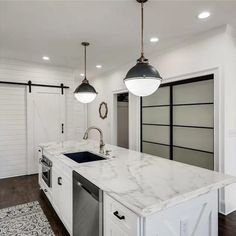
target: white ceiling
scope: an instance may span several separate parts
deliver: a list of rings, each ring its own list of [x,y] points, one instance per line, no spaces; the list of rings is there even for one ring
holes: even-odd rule
[[[83,49],[80,45],[81,41],[87,41],[92,44],[88,49],[88,74],[91,77],[101,72],[112,69],[130,61],[135,60],[139,57],[140,39],[140,5],[134,0],[112,0],[56,1],[37,1],[33,0],[29,1],[0,1],[0,47],[1,57],[3,57],[70,67],[75,68],[80,68],[83,73]],[[172,45],[192,37],[197,34],[228,23],[236,26],[236,1],[163,1],[149,0],[145,5],[145,51],[149,53],[172,46]],[[199,21],[196,16],[203,10],[209,10],[213,15],[207,20],[203,21]],[[151,44],[148,39],[152,36],[156,36],[160,38],[159,42],[155,44]],[[40,58],[44,55],[48,55],[51,59],[50,62],[45,62]],[[103,67],[100,71],[94,66],[101,63]]]

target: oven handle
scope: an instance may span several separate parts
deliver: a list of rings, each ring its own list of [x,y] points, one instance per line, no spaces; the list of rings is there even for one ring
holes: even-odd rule
[[[43,167],[46,168],[47,171],[51,170],[51,168],[46,162],[41,159],[40,162]]]

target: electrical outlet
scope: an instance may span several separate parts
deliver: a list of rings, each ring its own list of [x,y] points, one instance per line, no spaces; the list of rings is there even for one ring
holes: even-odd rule
[[[188,219],[182,219],[180,222],[180,236],[189,236],[188,233]]]

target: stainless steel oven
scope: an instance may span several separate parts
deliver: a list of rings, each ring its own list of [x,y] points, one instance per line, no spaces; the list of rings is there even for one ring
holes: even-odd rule
[[[40,158],[40,162],[42,167],[42,177],[43,181],[47,184],[48,187],[51,187],[52,170],[52,163],[48,158],[43,155],[41,159]]]

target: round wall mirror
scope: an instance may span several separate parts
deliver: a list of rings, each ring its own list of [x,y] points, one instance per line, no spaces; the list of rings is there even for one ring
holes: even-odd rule
[[[101,119],[103,119],[107,118],[108,110],[108,108],[107,103],[103,102],[102,102],[99,107],[99,114]]]

